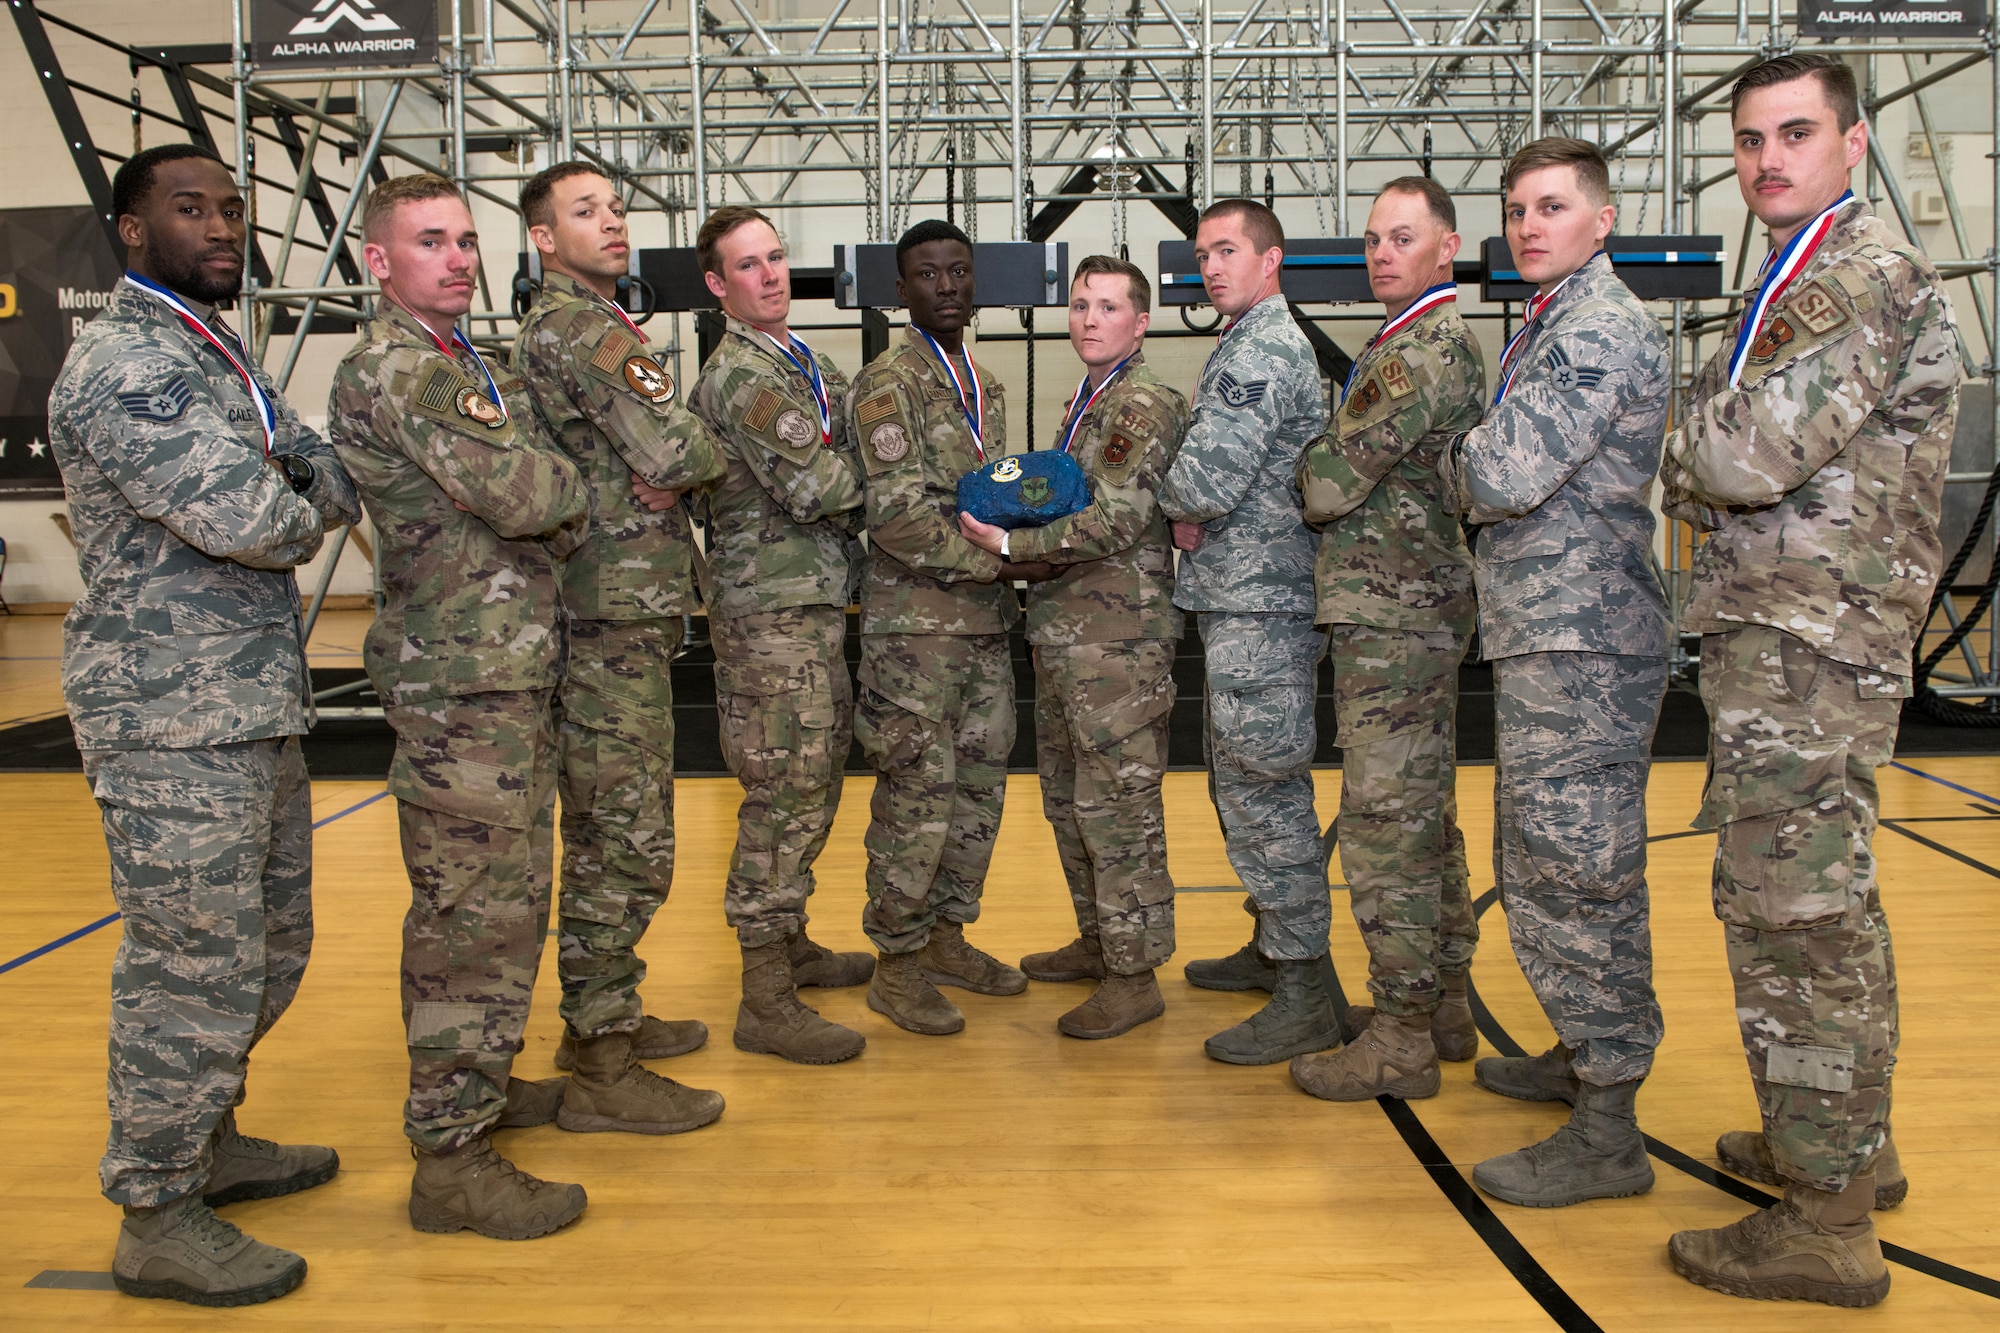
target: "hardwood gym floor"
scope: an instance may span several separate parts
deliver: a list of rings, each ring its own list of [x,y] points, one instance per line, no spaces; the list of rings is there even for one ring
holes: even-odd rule
[[[1706,883],[1712,839],[1687,832],[1702,782],[1700,764],[1658,764],[1652,778],[1654,933],[1668,1036],[1640,1112],[1663,1157],[1650,1195],[1548,1212],[1482,1204],[1465,1179],[1472,1163],[1550,1133],[1563,1109],[1510,1102],[1472,1087],[1470,1066],[1448,1066],[1442,1095],[1420,1103],[1337,1107],[1297,1093],[1281,1066],[1247,1070],[1206,1061],[1201,1039],[1252,1011],[1263,996],[1198,992],[1180,980],[1179,962],[1235,948],[1247,927],[1199,774],[1171,775],[1168,796],[1181,951],[1163,975],[1168,1016],[1107,1044],[1059,1039],[1052,1022],[1087,985],[1036,985],[1015,999],[960,996],[970,1027],[953,1039],[916,1038],[866,1010],[861,991],[812,993],[823,1011],[870,1037],[858,1061],[815,1070],[733,1050],[737,955],[718,906],[739,789],[724,779],[681,783],[678,885],[646,945],[651,1010],[710,1023],[705,1049],[655,1068],[729,1097],[721,1123],[685,1137],[572,1136],[550,1127],[505,1135],[504,1149],[530,1171],[587,1184],[591,1209],[567,1232],[526,1244],[412,1233],[403,1213],[410,1167],[398,1120],[402,1072],[395,945],[405,895],[392,806],[375,783],[316,784],[318,947],[301,999],[261,1049],[242,1121],[247,1132],[336,1145],[344,1171],[321,1190],[229,1210],[255,1236],[305,1253],[310,1276],[292,1297],[244,1311],[212,1312],[89,1289],[108,1268],[118,1213],[98,1196],[107,969],[118,940],[95,809],[78,775],[0,774],[0,1063],[8,1146],[0,1161],[0,1324],[8,1328],[986,1328],[1967,1329],[2000,1327],[2000,1024],[2000,760],[1928,759],[1884,771],[1880,867],[1901,965],[1904,1041],[1895,1120],[1912,1194],[1877,1225],[1903,1253],[1889,1301],[1871,1312],[1742,1302],[1685,1284],[1665,1262],[1670,1230],[1729,1222],[1747,1207],[1712,1182],[1714,1135],[1755,1122]],[[1033,778],[1016,777],[976,941],[1005,958],[1063,943],[1074,930]],[[866,947],[857,925],[868,780],[855,780],[823,861],[813,934],[842,948]],[[0,724],[58,710],[56,620],[0,618]],[[1551,1039],[1490,908],[1475,981],[1499,1036],[1538,1051]],[[1461,798],[1477,893],[1490,888],[1490,768],[1462,771]],[[522,1072],[549,1075],[558,1032],[552,959],[543,971]],[[1350,995],[1362,992],[1365,958],[1336,891],[1335,960]],[[315,663],[351,662],[357,622],[336,617],[316,640]],[[1322,815],[1335,810],[1339,772],[1318,775]]]

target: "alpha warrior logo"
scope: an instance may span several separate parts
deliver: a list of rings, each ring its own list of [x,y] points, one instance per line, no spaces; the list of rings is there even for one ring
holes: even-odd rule
[[[361,31],[372,33],[400,31],[400,25],[387,15],[380,12],[370,0],[319,0],[312,12],[298,21],[290,30],[292,36],[317,36],[325,34],[344,19]]]
[[[419,64],[435,58],[435,0],[256,0],[253,12],[256,62],[286,65],[384,65]]]

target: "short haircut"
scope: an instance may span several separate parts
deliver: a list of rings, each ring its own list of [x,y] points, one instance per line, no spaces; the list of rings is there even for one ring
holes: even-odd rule
[[[1240,217],[1248,238],[1262,254],[1274,248],[1283,251],[1285,244],[1283,228],[1274,212],[1264,205],[1253,200],[1238,198],[1228,198],[1211,203],[1200,215],[1199,222],[1206,222],[1217,218]]]
[[[520,211],[528,226],[554,226],[553,189],[560,181],[586,174],[600,176],[605,174],[600,168],[584,162],[572,160],[552,165],[530,178],[522,188],[519,199]]]
[[[374,188],[364,204],[362,226],[364,238],[371,241],[379,240],[383,229],[400,205],[447,197],[463,200],[462,194],[453,182],[437,174],[424,172],[394,177]]]
[[[1141,269],[1128,261],[1107,255],[1095,254],[1083,258],[1076,267],[1072,281],[1072,287],[1090,276],[1122,276],[1128,281],[1132,303],[1138,312],[1150,312],[1151,284]]]
[[[1600,207],[1611,202],[1608,165],[1600,149],[1594,144],[1584,140],[1561,136],[1549,136],[1530,142],[1517,151],[1507,164],[1502,181],[1503,194],[1511,189],[1519,177],[1529,172],[1555,166],[1573,167],[1579,185],[1587,197]]]
[[[170,143],[149,148],[136,153],[119,166],[112,181],[112,209],[114,219],[127,215],[136,215],[145,202],[154,182],[155,169],[164,163],[189,159],[204,159],[221,163],[220,158],[212,150],[190,143]]]
[[[1448,191],[1434,179],[1419,175],[1395,178],[1384,185],[1379,193],[1386,194],[1393,192],[1418,195],[1424,199],[1433,217],[1449,231],[1456,231],[1456,212],[1454,203]]]
[[[950,222],[937,219],[927,219],[913,224],[897,241],[896,255],[898,274],[901,275],[904,256],[915,247],[937,241],[955,241],[964,245],[971,251],[972,241],[963,231]]]
[[[776,232],[775,224],[762,212],[752,207],[739,205],[728,205],[717,209],[707,217],[699,231],[695,248],[699,267],[703,272],[720,274],[720,262],[717,252],[720,241],[738,228],[753,222],[763,222]]]
[[[1828,103],[1835,113],[1839,129],[1844,132],[1852,128],[1860,118],[1857,84],[1851,68],[1839,59],[1819,54],[1794,52],[1766,61],[1751,68],[1737,80],[1732,89],[1730,106],[1733,120],[1741,99],[1751,90],[1787,83],[1809,76],[1817,78]]]

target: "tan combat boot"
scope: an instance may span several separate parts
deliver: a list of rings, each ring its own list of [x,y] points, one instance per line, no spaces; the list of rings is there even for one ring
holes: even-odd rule
[[[641,1061],[668,1059],[692,1052],[705,1044],[709,1034],[705,1024],[698,1020],[663,1020],[647,1015],[642,1017],[639,1029],[632,1036],[633,1058]],[[566,1072],[575,1068],[576,1036],[566,1025],[554,1061],[555,1067]]]
[[[1764,1134],[1759,1131],[1726,1131],[1716,1142],[1717,1157],[1725,1170],[1763,1184],[1782,1187],[1789,1183],[1777,1169]],[[1888,1133],[1870,1168],[1876,1180],[1874,1210],[1888,1210],[1900,1205],[1907,1197],[1908,1183],[1902,1170],[1892,1134]]]
[[[1025,956],[1021,960],[1019,970],[1031,980],[1054,983],[1090,979],[1104,980],[1107,976],[1099,941],[1080,937],[1059,949]]]
[[[1877,1189],[1873,1176],[1855,1176],[1839,1194],[1790,1183],[1781,1202],[1722,1228],[1679,1232],[1669,1240],[1670,1257],[1676,1271],[1694,1283],[1728,1294],[1755,1299],[1806,1300],[1851,1308],[1877,1305],[1888,1293],[1890,1278],[1870,1216]]]
[[[409,1206],[410,1221],[417,1231],[449,1233],[467,1229],[494,1239],[525,1240],[548,1234],[572,1222],[583,1212],[588,1199],[582,1185],[545,1182],[522,1171],[497,1153],[489,1135],[482,1134],[465,1145],[436,1153],[413,1147],[416,1164]]]
[[[556,1123],[570,1132],[624,1132],[659,1135],[687,1132],[712,1123],[724,1112],[724,1099],[716,1092],[692,1088],[655,1074],[632,1058],[632,1033],[620,1032],[579,1040],[575,1072],[568,1081]]]
[[[794,1062],[816,1065],[835,1064],[858,1056],[865,1047],[865,1037],[847,1027],[830,1022],[798,999],[786,943],[775,942],[743,950],[742,998],[734,1032],[734,1045],[745,1052],[774,1054]]]
[[[501,1129],[526,1128],[548,1124],[555,1120],[563,1099],[568,1080],[561,1076],[537,1081],[510,1075],[506,1091],[506,1107],[495,1127]]]
[[[920,953],[881,954],[867,996],[867,1006],[906,1030],[923,1035],[948,1035],[961,1031],[965,1025],[964,1017],[955,1005],[938,990],[925,974]]]
[[[1439,1059],[1454,1062],[1470,1061],[1478,1052],[1478,1035],[1469,1004],[1466,972],[1440,974],[1441,990],[1439,1008],[1431,1015],[1429,1033]],[[1346,1031],[1356,1034],[1366,1031],[1378,1012],[1373,1006],[1353,1005],[1345,1011]]]
[[[297,1254],[258,1242],[218,1215],[199,1197],[188,1195],[151,1208],[126,1207],[117,1243],[112,1274],[117,1289],[131,1296],[172,1299],[207,1307],[241,1306],[270,1301],[293,1290],[305,1279],[306,1261]]]
[[[1027,978],[1020,970],[1003,963],[966,941],[962,923],[940,919],[933,925],[928,943],[918,954],[925,975],[933,985],[952,985],[980,994],[1003,996],[1020,994],[1027,989]]]
[[[1138,974],[1107,976],[1089,999],[1057,1019],[1057,1030],[1064,1035],[1081,1039],[1104,1039],[1117,1036],[1164,1014],[1165,1006],[1153,969]]]
[[[212,1209],[242,1201],[283,1196],[315,1187],[332,1179],[339,1169],[338,1154],[330,1148],[307,1145],[283,1145],[239,1133],[233,1108],[222,1115],[211,1144],[211,1165],[201,1201]]]
[[[875,960],[871,954],[864,952],[836,952],[814,942],[802,930],[785,941],[794,988],[844,988],[864,984],[871,979],[875,969]]]
[[[1325,1100],[1349,1102],[1370,1100],[1381,1094],[1408,1100],[1434,1097],[1441,1087],[1441,1071],[1431,1033],[1431,1020],[1423,1014],[1399,1018],[1377,1011],[1361,1035],[1338,1051],[1301,1055],[1292,1060],[1289,1072],[1300,1089]]]

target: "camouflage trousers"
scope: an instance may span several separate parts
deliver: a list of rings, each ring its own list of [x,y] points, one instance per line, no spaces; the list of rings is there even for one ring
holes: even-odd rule
[[[1355,920],[1370,954],[1370,989],[1383,1012],[1397,1016],[1428,1014],[1441,1002],[1439,970],[1463,973],[1471,963],[1479,932],[1471,904],[1464,838],[1458,827],[1455,788],[1455,732],[1459,669],[1467,641],[1450,631],[1421,632],[1334,623],[1328,636],[1342,765],[1338,847]]]
[[[803,606],[737,617],[710,616],[723,753],[727,764],[745,789],[724,897],[725,916],[745,949],[788,939],[806,928],[806,904],[815,887],[813,865],[824,847],[838,809],[854,727],[854,694],[844,653],[846,612],[838,606]]]
[[[1045,815],[1051,824],[1082,938],[1098,942],[1108,973],[1132,976],[1163,965],[1174,952],[1174,885],[1167,868],[1162,786],[1167,763],[1168,723],[1174,699],[1173,662],[1176,644],[1168,639],[1034,647],[1037,688],[1035,715],[1038,765]]]
[[[1326,643],[1308,613],[1201,612],[1197,617],[1206,660],[1204,753],[1210,767],[1210,791],[1223,828],[1227,856],[1257,909],[1257,947],[1267,958],[1310,961],[1328,953],[1331,903],[1311,770],[1316,744],[1315,700],[1317,665]]]
[[[1007,763],[1016,734],[1015,683],[1007,635],[927,635],[879,634],[863,636],[855,735],[878,772],[865,842],[868,903],[862,920],[868,937],[885,953],[913,952],[925,945],[937,917],[968,924],[975,920],[1003,810]]]
[[[387,787],[398,800],[401,843],[413,893],[403,930],[401,989],[411,1068],[404,1132],[418,1147],[434,1151],[457,1147],[487,1132],[501,1116],[513,1058],[520,1051],[551,907],[557,748],[550,690],[452,696],[427,705],[392,705],[384,711],[398,738]]]
[[[673,759],[674,727],[669,669],[683,632],[676,618],[631,622],[571,621],[565,677],[558,696],[558,762],[563,852],[558,908],[557,956],[562,1018],[583,1037],[637,1029],[644,1012],[638,992],[647,972],[635,949],[670,891],[674,862]]]
[[[114,960],[107,1093],[111,1125],[99,1176],[106,1199],[146,1208],[199,1191],[208,1177],[210,1140],[221,1115],[242,1100],[248,1055],[296,997],[312,946],[310,790],[297,736],[194,748],[84,751],[84,770],[100,809],[123,936]]]
[[[1515,955],[1558,1037],[1577,1052],[1574,1068],[1580,1079],[1604,1087],[1646,1076],[1664,1028],[1652,981],[1645,800],[1651,746],[1669,673],[1665,659],[1584,652],[1544,652],[1498,659],[1494,664],[1497,720],[1494,862]]]
[[[1696,826],[1719,830],[1713,878],[1714,909],[1723,924],[1741,1034],[1768,1142],[1781,1173],[1822,1189],[1838,1190],[1867,1169],[1887,1130],[1899,1026],[1894,958],[1871,846],[1879,809],[1875,770],[1892,759],[1901,706],[1911,682],[1817,656],[1803,641],[1776,629],[1751,627],[1703,638],[1701,690],[1712,720],[1708,784]]]

